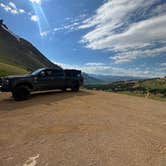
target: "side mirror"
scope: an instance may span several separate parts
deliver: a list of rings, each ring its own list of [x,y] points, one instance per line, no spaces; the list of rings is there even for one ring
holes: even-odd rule
[[[45,72],[43,71],[41,71],[39,75],[42,77],[45,77]]]

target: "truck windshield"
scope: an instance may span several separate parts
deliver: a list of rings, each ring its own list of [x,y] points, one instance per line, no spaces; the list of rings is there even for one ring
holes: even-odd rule
[[[44,69],[42,68],[38,69],[36,71],[32,72],[32,75],[36,75],[42,71]]]

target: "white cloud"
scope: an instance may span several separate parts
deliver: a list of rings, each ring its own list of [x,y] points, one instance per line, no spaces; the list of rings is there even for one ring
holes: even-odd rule
[[[18,14],[18,11],[16,10],[11,10],[11,13],[14,14]]]
[[[21,13],[25,13],[25,10],[23,9],[19,9],[20,14]]]
[[[15,9],[17,10],[17,9],[16,5],[12,2],[9,2],[9,6],[10,6]]]
[[[75,31],[78,24],[77,23],[73,23],[71,24],[63,25],[59,27],[56,27],[53,29],[54,33],[60,31],[64,31],[65,30],[69,32],[73,31],[74,29]]]
[[[51,31],[42,31],[44,32],[40,32],[40,35],[43,37],[47,36],[50,32]]]
[[[87,16],[88,15],[84,13],[74,18],[72,17],[68,17],[64,19],[68,22],[66,23],[65,24],[58,27],[55,27],[53,31],[55,32],[53,33],[60,31],[64,31],[65,30],[67,32],[72,32],[79,29],[79,27],[81,23]]]
[[[12,8],[9,6],[2,3],[0,3],[0,6],[7,12],[11,12]]]
[[[140,67],[134,68],[127,68],[117,67],[113,67],[110,65],[101,63],[101,65],[97,62],[93,62],[93,63],[98,65],[87,65],[92,63],[92,62],[87,63],[83,65],[79,65],[69,64],[59,63],[54,61],[53,63],[54,63],[64,68],[65,69],[75,69],[82,70],[82,72],[91,73],[91,74],[108,75],[126,76],[149,77],[163,77],[165,76],[166,68],[162,67],[155,69],[157,68],[138,68]]]
[[[55,32],[62,30],[62,28],[60,27],[56,27],[52,30]]]
[[[117,65],[118,64],[128,62],[130,62],[135,59],[139,57],[152,57],[160,55],[161,53],[165,53],[166,51],[166,46],[163,46],[163,47],[151,49],[139,50],[132,51],[128,51],[121,53],[120,53],[117,55],[109,58],[112,59],[113,59]]]
[[[40,4],[41,2],[41,0],[30,0],[30,2]]]
[[[119,27],[121,26],[124,18],[128,16],[127,15],[135,10],[139,7],[146,7],[150,2],[149,3],[144,0],[131,0],[133,1],[127,0],[111,0],[109,1],[104,3],[100,8],[96,10],[96,14],[90,18],[84,21],[82,25],[79,27],[82,29],[91,27],[96,26],[100,29],[100,27],[105,29],[105,26],[111,25],[110,26],[107,30],[111,31],[118,26]],[[155,0],[151,0],[153,1]]]
[[[150,44],[153,42],[166,40],[166,33],[165,29],[166,25],[166,15],[162,15],[164,16],[160,16],[156,17],[146,20],[136,23],[130,26],[128,30],[122,33],[114,34],[110,35],[110,36],[98,38],[98,36],[103,35],[98,32],[96,33],[98,34],[91,33],[86,34],[83,39],[85,42],[89,42],[89,43],[88,47],[94,49],[112,49],[116,51],[123,51],[129,49],[133,49],[137,48],[141,46],[142,47],[148,43]]]
[[[39,21],[39,17],[36,15],[32,15],[31,18],[32,21],[37,22]]]
[[[84,65],[89,66],[101,66],[106,65],[104,63],[96,62],[89,62]]]
[[[22,9],[16,8],[18,7],[14,4],[16,3],[10,2],[8,4],[0,3],[0,7],[2,7],[5,11],[10,13],[11,14],[12,14],[16,15],[25,13],[24,9]]]
[[[166,42],[166,29],[165,31],[166,23],[166,10],[161,5],[157,5],[158,0],[153,0],[149,1],[143,0],[109,0],[96,10],[96,13],[91,17],[83,21],[82,25],[79,25],[78,29],[94,28],[84,35],[81,41],[82,43],[86,44],[86,47],[95,50],[100,50],[102,49],[111,50],[115,52],[117,56],[114,56],[112,59],[117,63],[129,62],[134,59],[145,56],[156,56],[163,52],[160,46],[160,42]],[[158,42],[158,50],[157,48],[153,50],[152,54],[150,54],[149,47],[156,47],[156,42]],[[153,11],[149,11],[151,7],[153,7]],[[137,21],[133,21],[134,19],[138,19]]]
[[[162,67],[166,67],[166,63],[160,63],[161,68]]]

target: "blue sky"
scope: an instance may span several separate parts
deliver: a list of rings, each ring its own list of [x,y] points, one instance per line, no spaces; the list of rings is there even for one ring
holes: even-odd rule
[[[0,0],[0,18],[4,19],[5,24],[15,33],[31,42],[46,56],[52,61],[66,68],[77,68],[89,73],[112,75],[148,76],[153,77],[166,75],[166,0],[83,0],[77,1],[79,0]]]

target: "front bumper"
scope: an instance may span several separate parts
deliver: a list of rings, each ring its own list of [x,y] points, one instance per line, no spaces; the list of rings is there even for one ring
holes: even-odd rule
[[[8,81],[7,83],[5,80],[6,79],[0,78],[0,92],[10,92],[11,90],[11,82]]]
[[[0,86],[0,92],[10,92],[11,90],[12,89],[7,86]]]

